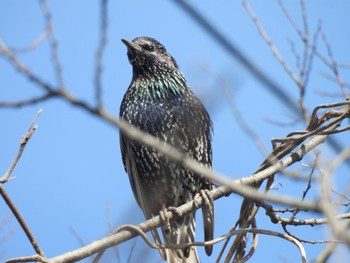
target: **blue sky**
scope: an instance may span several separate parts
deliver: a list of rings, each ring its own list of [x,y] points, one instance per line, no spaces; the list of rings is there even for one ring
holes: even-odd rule
[[[121,161],[118,130],[57,98],[43,103],[18,109],[0,109],[0,118],[2,125],[0,140],[0,174],[4,174],[17,152],[20,140],[38,109],[43,108],[43,112],[37,121],[39,127],[30,141],[13,175],[17,178],[4,186],[27,222],[48,258],[78,248],[81,244],[71,230],[72,228],[86,244],[108,233],[107,209],[113,226],[129,223],[136,224],[143,221],[143,216],[134,199]],[[270,138],[282,137],[292,130],[303,129],[304,125],[281,127],[266,122],[267,118],[289,124],[293,114],[271,94],[245,69],[237,62],[172,1],[156,0],[149,1],[132,0],[128,1],[109,1],[108,41],[104,56],[104,69],[102,77],[104,105],[114,116],[118,116],[120,102],[131,80],[131,67],[126,56],[126,49],[119,39],[132,39],[138,36],[151,36],[162,42],[177,61],[191,88],[203,99],[214,122],[213,148],[214,158],[214,169],[234,179],[251,174],[263,160],[263,156],[252,141],[244,133],[236,123],[222,89],[208,72],[215,72],[225,78],[231,87],[242,116],[270,150]],[[90,103],[94,102],[95,55],[99,39],[99,1],[49,1],[65,85],[75,96]],[[189,1],[254,63],[268,76],[281,86],[293,99],[298,99],[298,89],[284,71],[260,36],[240,1],[226,1],[212,1]],[[40,6],[36,1],[3,1],[0,5],[0,38],[10,47],[18,48],[29,45],[44,31],[44,21]],[[333,49],[335,58],[341,63],[350,63],[349,35],[344,32],[349,23],[348,16],[350,1],[307,1],[310,32],[314,32],[320,19]],[[298,52],[302,53],[302,46],[297,34],[290,25],[275,0],[259,1],[249,1],[265,29],[293,70],[296,64],[288,39],[294,41]],[[0,57],[0,101],[13,101],[42,94],[41,90],[21,76],[7,61]],[[297,249],[288,242],[271,237],[262,236],[253,262],[264,262],[268,256],[270,262],[299,262]],[[331,72],[316,59],[306,95],[306,101],[310,109],[320,103],[340,101],[342,97],[334,98],[319,95],[319,91],[340,94],[339,86],[321,76],[322,72]],[[50,58],[50,49],[46,38],[34,51],[17,55],[21,62],[46,81],[57,84]],[[16,232],[0,244],[0,260],[18,256],[32,255],[34,252],[12,216],[4,228],[0,228],[0,236],[15,228]],[[241,199],[235,195],[216,201],[216,222],[215,237],[227,232],[238,216]],[[148,250],[138,238],[131,263],[147,258],[147,262],[159,262],[157,252]],[[299,229],[291,228],[293,232],[306,239],[327,239],[327,231],[324,227]],[[283,186],[276,193],[301,195],[306,186],[278,177]],[[300,6],[297,1],[285,1],[287,8],[302,29]],[[280,227],[271,224],[261,210],[258,220],[258,227],[281,231]],[[122,262],[126,262],[133,240],[119,247]],[[321,249],[322,245],[304,245],[311,260]],[[204,256],[203,248],[198,249],[203,262],[212,262],[222,246],[217,245],[211,258]],[[0,205],[0,221],[10,213],[2,199]],[[115,257],[112,250],[103,258],[103,262],[112,262]],[[326,145],[323,149],[325,160],[333,154]],[[327,54],[323,45],[319,42],[320,53]],[[349,71],[342,72],[345,82],[349,77]],[[198,240],[202,239],[201,227],[198,226]],[[346,146],[345,137],[339,136]],[[341,186],[341,182],[334,181],[335,185]],[[340,249],[337,254],[343,256]]]

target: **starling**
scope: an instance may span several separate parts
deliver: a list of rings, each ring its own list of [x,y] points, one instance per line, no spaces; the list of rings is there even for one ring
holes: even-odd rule
[[[212,165],[212,155],[211,140],[212,122],[203,104],[190,89],[174,58],[169,54],[163,45],[153,38],[145,37],[137,37],[133,41],[121,40],[127,47],[127,55],[133,69],[132,80],[123,98],[120,108],[120,117],[139,129],[156,137],[159,141],[168,143],[184,154],[191,157],[210,169]],[[189,170],[179,163],[175,163],[154,149],[130,138],[121,131],[120,142],[124,167],[128,175],[135,198],[147,219],[157,215],[164,209],[171,207],[177,207],[194,199],[195,195],[199,193],[203,194],[212,188],[212,182]],[[170,227],[162,227],[163,238],[166,245],[176,245],[195,242],[195,213],[190,213],[169,223]],[[168,262],[199,262],[196,248],[194,246],[178,249],[160,249],[160,253],[164,260],[168,259]],[[213,202],[210,206],[202,209],[204,223],[205,241],[213,240]],[[156,229],[152,234],[157,244],[162,244]],[[206,252],[209,256],[212,251],[212,246],[206,246]]]

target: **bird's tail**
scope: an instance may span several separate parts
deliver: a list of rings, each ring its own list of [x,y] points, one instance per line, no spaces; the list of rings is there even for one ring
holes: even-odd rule
[[[199,259],[197,252],[196,247],[191,247],[189,253],[188,257],[184,257],[180,258],[174,250],[167,249],[166,251],[167,255],[167,262],[170,263],[198,263],[200,262]]]
[[[165,244],[170,245],[179,245],[194,242],[195,238],[195,221],[194,214],[188,214],[183,217],[171,222],[170,225],[170,229],[162,229],[163,234],[164,238]],[[167,259],[169,263],[199,263],[199,260],[196,248],[195,246],[188,247],[179,249],[167,249]]]

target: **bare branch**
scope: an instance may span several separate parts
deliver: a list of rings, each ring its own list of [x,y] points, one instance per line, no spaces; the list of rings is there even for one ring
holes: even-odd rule
[[[35,238],[30,229],[21,215],[9,196],[6,192],[1,183],[0,186],[0,194],[4,200],[7,205],[10,209],[16,218],[21,227],[32,245],[34,249],[39,256],[44,257],[44,254]]]

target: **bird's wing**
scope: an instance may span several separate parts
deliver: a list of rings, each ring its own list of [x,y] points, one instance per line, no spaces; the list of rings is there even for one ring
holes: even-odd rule
[[[132,157],[134,155],[127,152],[131,148],[127,144],[129,143],[129,139],[125,137],[124,133],[120,133],[120,141],[122,157],[124,167],[129,177],[130,183],[136,200],[138,204],[142,210],[146,219],[152,218],[152,214],[145,202],[146,202],[139,178],[139,173],[134,160]],[[151,230],[151,232],[156,244],[161,245],[162,243],[159,235],[157,229]],[[159,252],[163,260],[166,260],[166,253],[164,249],[160,248]]]
[[[212,155],[211,140],[212,124],[209,116],[204,106],[198,98],[192,93],[190,97],[189,103],[184,103],[181,108],[175,107],[173,108],[176,121],[178,125],[174,125],[179,129],[174,133],[178,133],[180,143],[175,143],[175,146],[210,169],[212,168]],[[204,225],[204,229],[205,241],[209,241],[213,239],[214,225],[214,203],[209,199],[210,205],[202,207],[202,213]],[[205,178],[198,178],[202,190],[212,190],[212,180]],[[212,251],[212,246],[205,246],[206,254],[211,255]]]
[[[129,177],[130,182],[136,201],[143,211],[145,211],[146,207],[147,207],[144,202],[141,185],[139,181],[138,171],[136,167],[135,163],[132,157],[133,156],[132,154],[128,152],[130,148],[127,144],[129,143],[129,139],[125,137],[124,133],[120,133],[120,142],[122,157],[123,162],[125,171],[126,171]]]

